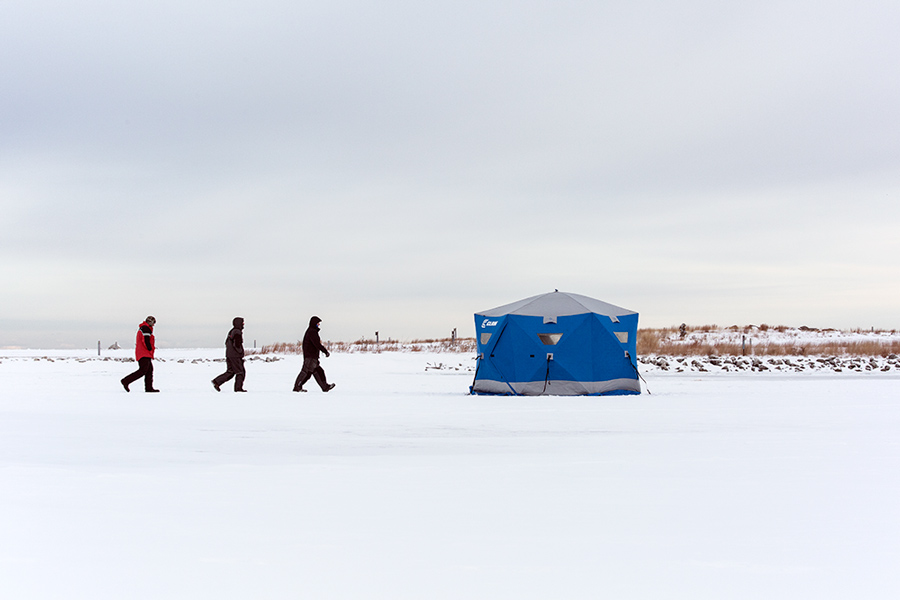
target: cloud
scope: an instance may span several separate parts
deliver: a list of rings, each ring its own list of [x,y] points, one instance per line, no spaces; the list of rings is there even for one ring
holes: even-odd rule
[[[806,277],[808,284],[771,295],[772,314],[814,304],[833,283],[834,264],[861,265],[856,308],[889,325],[893,289],[882,276],[896,265],[891,230],[897,223],[899,89],[892,62],[898,43],[891,26],[900,10],[889,2],[850,6],[794,1],[735,6],[699,1],[613,5],[579,2],[473,3],[168,2],[140,5],[13,1],[0,31],[0,68],[8,93],[0,97],[0,254],[16,284],[2,293],[16,323],[53,319],[61,296],[88,322],[134,320],[130,315],[162,307],[181,328],[203,328],[171,343],[219,343],[214,323],[242,313],[275,338],[295,315],[334,306],[333,335],[352,338],[376,321],[400,338],[465,327],[468,312],[559,287],[632,307],[659,323],[674,314],[722,314],[732,321],[752,321],[770,280]],[[858,314],[838,300],[818,310],[828,326],[852,325]],[[760,289],[757,295],[731,295],[734,286]],[[84,282],[105,299],[98,306]]]

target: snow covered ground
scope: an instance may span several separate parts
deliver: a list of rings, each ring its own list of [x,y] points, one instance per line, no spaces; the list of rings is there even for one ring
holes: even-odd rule
[[[900,589],[900,371],[706,372],[644,369],[652,395],[598,398],[521,398],[469,396],[471,356],[421,353],[336,354],[322,363],[337,388],[330,394],[290,392],[301,358],[282,355],[248,362],[247,394],[216,393],[208,381],[225,368],[218,350],[161,350],[155,378],[161,394],[125,393],[117,381],[136,366],[122,361],[131,351],[74,351],[0,351],[0,591],[3,598],[309,598],[472,599],[675,598],[696,599],[898,598]]]

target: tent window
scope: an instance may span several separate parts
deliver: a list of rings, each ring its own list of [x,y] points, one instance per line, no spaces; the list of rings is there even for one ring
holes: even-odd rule
[[[490,339],[492,335],[491,333],[482,333],[480,337],[480,343],[483,345],[487,344]]]
[[[563,334],[561,333],[551,333],[547,334],[543,333],[539,333],[538,336],[544,345],[556,345],[560,340]]]
[[[628,332],[614,332],[619,342],[624,344],[629,342],[628,341]]]

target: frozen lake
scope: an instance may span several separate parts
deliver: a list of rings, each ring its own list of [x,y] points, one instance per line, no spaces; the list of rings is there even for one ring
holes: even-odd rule
[[[247,362],[247,394],[216,393],[208,381],[225,369],[222,362],[192,361],[222,356],[222,350],[160,350],[155,380],[161,394],[143,394],[139,381],[127,395],[117,381],[136,364],[98,360],[95,352],[0,351],[0,587],[7,598],[383,598],[387,599],[496,598],[731,598],[898,598],[900,588],[900,373],[744,374],[651,373],[646,376],[652,395],[596,398],[469,397],[471,357],[414,353],[336,354],[322,362],[336,390],[323,395],[311,381],[305,395],[290,392],[301,358]],[[464,367],[461,371],[424,369],[437,362]],[[104,356],[130,357],[125,351],[104,351]]]

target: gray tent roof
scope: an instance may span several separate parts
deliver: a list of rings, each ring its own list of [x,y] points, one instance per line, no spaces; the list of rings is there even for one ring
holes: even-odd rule
[[[597,300],[583,295],[556,291],[527,298],[513,303],[476,313],[481,316],[494,317],[510,314],[527,316],[558,317],[592,313],[613,317],[637,314],[633,311]]]

